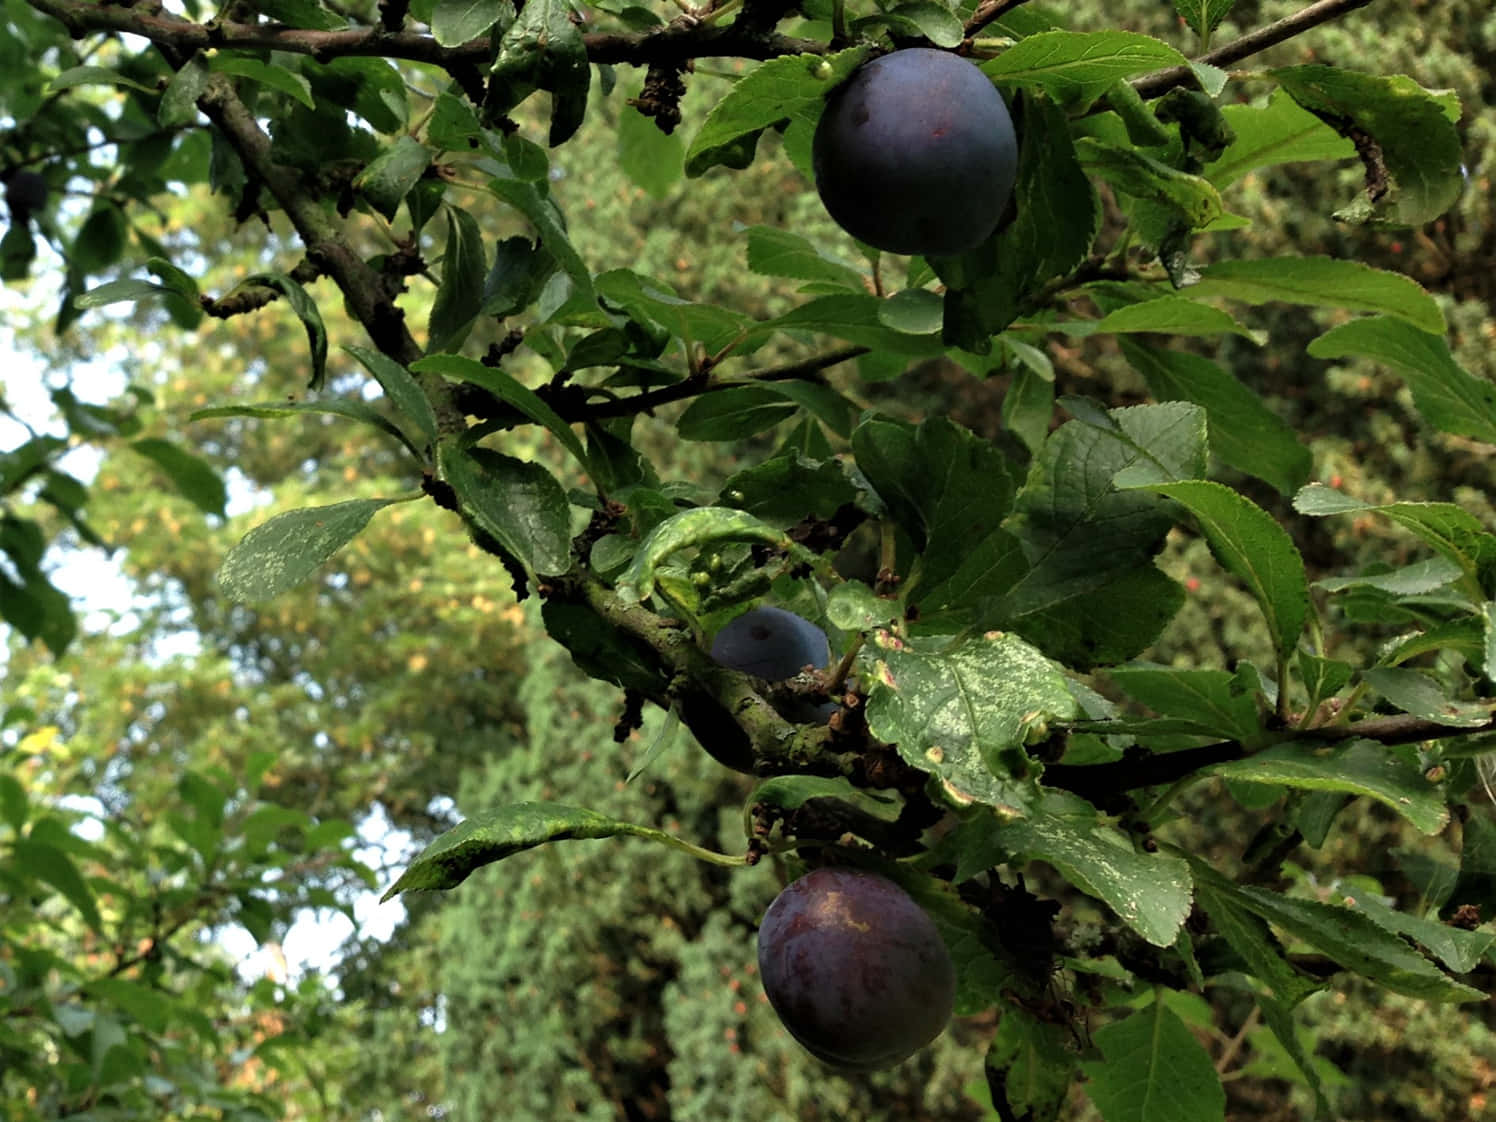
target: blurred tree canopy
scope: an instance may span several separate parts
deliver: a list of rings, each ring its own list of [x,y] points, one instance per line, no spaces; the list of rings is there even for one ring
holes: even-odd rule
[[[1481,1118],[1495,1084],[1496,844],[1486,766],[1493,707],[1496,206],[1496,16],[1487,3],[1232,2],[1075,6],[1013,2],[421,3],[94,4],[85,0],[6,0],[0,67],[5,372],[0,379],[0,619],[8,627],[0,728],[0,1118],[952,1119]],[[958,259],[881,256],[835,228],[816,196],[809,141],[826,94],[877,51],[914,44],[959,51],[980,65],[1014,109],[1022,148],[1016,200],[990,241]],[[959,971],[958,1015],[938,1042],[890,1072],[845,1077],[807,1056],[781,1026],[756,977],[757,922],[784,882],[824,860],[889,871],[935,916]],[[761,601],[797,610],[832,635],[833,664],[776,687],[711,665],[710,634]],[[567,842],[584,809],[742,859],[729,868],[633,837]],[[517,807],[563,807],[495,870]],[[825,727],[781,715],[830,696],[841,712]],[[854,813],[870,792],[897,802],[891,823]],[[956,691],[991,702],[954,715],[938,701]],[[460,822],[485,844],[450,849]]]

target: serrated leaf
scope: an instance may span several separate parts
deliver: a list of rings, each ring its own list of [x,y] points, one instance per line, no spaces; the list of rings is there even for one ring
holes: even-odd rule
[[[1350,259],[1313,256],[1259,259],[1234,259],[1217,262],[1203,270],[1199,281],[1186,289],[1190,298],[1222,298],[1255,305],[1274,302],[1382,313],[1440,337],[1446,331],[1445,315],[1431,294],[1408,276],[1374,268]]]
[[[485,34],[496,24],[513,20],[515,13],[512,0],[437,0],[430,11],[430,24],[433,38],[443,47],[458,47]]]
[[[429,401],[417,382],[405,367],[382,353],[362,346],[348,345],[344,349],[363,365],[376,379],[397,411],[415,424],[428,443],[434,443],[437,436],[436,418]]]
[[[1308,353],[1313,357],[1330,360],[1360,355],[1397,369],[1404,375],[1417,409],[1430,424],[1443,431],[1488,442],[1496,442],[1496,385],[1470,374],[1454,361],[1446,339],[1384,315],[1352,321],[1328,331],[1308,344]]]
[[[1191,229],[1202,229],[1224,215],[1224,207],[1217,190],[1209,180],[1180,170],[1137,150],[1107,143],[1092,137],[1081,137],[1076,142],[1076,152],[1083,166],[1097,174],[1125,194],[1163,206],[1178,212]]]
[[[750,808],[759,804],[786,810],[797,810],[811,800],[826,798],[841,801],[881,821],[894,823],[900,815],[904,801],[893,793],[856,787],[844,778],[797,774],[776,776],[766,780],[755,787],[745,801],[745,807]]]
[[[698,177],[717,162],[717,152],[780,121],[797,116],[818,117],[825,97],[849,76],[866,55],[866,48],[859,47],[824,56],[789,55],[763,62],[733,85],[724,98],[713,107],[687,149],[685,168],[687,177]]]
[[[864,292],[863,274],[851,266],[819,250],[807,239],[790,231],[768,226],[754,226],[747,229],[747,260],[750,271],[761,275],[833,283],[858,292]]]
[[[1241,895],[1241,889],[1203,861],[1190,857],[1196,897],[1217,930],[1255,978],[1266,986],[1284,1006],[1290,1009],[1310,994],[1321,988],[1321,984],[1298,970],[1285,958],[1281,945],[1263,920]]]
[[[1063,1026],[1038,1019],[1019,1006],[1010,1005],[1004,1009],[984,1063],[988,1086],[993,1096],[1002,1095],[1013,1118],[1025,1118],[1031,1122],[1056,1122],[1073,1081],[1077,1059],[1071,1042]]]
[[[419,457],[421,453],[409,440],[403,432],[375,409],[360,400],[331,398],[326,400],[297,402],[271,402],[236,405],[214,406],[197,410],[188,417],[191,421],[236,417],[247,417],[270,419],[293,415],[315,414],[340,416],[366,424],[394,438]]]
[[[1145,1009],[1096,1031],[1093,1038],[1105,1059],[1080,1065],[1087,1076],[1086,1091],[1106,1122],[1217,1122],[1225,1118],[1225,1093],[1210,1057],[1182,1020],[1158,999]]]
[[[431,162],[432,152],[412,137],[403,135],[368,164],[354,179],[352,186],[362,194],[376,210],[387,219],[393,221],[401,203],[410,191],[421,179]]]
[[[794,416],[799,410],[798,406],[768,386],[747,384],[728,387],[696,397],[680,416],[677,423],[677,432],[682,439],[694,441],[732,441],[741,440],[772,428]]]
[[[444,354],[428,356],[412,364],[412,371],[419,373],[434,373],[447,378],[471,383],[482,387],[516,409],[532,421],[546,428],[583,468],[590,471],[590,461],[580,440],[567,422],[542,398],[505,371],[459,355]]]
[[[227,493],[223,480],[207,461],[165,440],[151,438],[138,440],[131,443],[132,450],[152,461],[164,471],[181,493],[202,511],[221,517],[225,516]]]
[[[93,891],[83,877],[70,856],[59,847],[29,838],[16,838],[12,843],[12,854],[19,871],[27,878],[50,886],[76,908],[92,931],[102,931],[102,922]]]
[[[1260,167],[1287,163],[1350,159],[1356,156],[1354,144],[1337,133],[1321,120],[1300,106],[1283,89],[1276,89],[1264,105],[1226,105],[1221,110],[1237,137],[1216,160],[1205,167],[1201,173],[1222,189]]]
[[[448,208],[448,233],[440,280],[429,318],[427,354],[457,350],[461,346],[481,308],[487,262],[481,232],[474,217],[467,210]]]
[[[1314,517],[1375,511],[1407,529],[1443,556],[1457,565],[1466,579],[1477,585],[1483,572],[1496,563],[1496,537],[1486,532],[1480,521],[1467,511],[1451,503],[1400,502],[1379,505],[1362,502],[1322,484],[1310,484],[1298,492],[1293,501],[1294,508],[1301,513]]]
[[[321,390],[324,385],[328,344],[327,332],[317,306],[301,284],[283,273],[266,272],[252,275],[239,283],[232,291],[254,286],[268,287],[280,292],[304,326],[310,347],[311,372],[307,386],[314,391]]]
[[[618,595],[627,602],[642,602],[654,593],[657,567],[670,555],[680,550],[726,541],[763,541],[805,557],[806,551],[792,542],[782,531],[745,512],[723,507],[699,507],[676,514],[655,526],[640,544],[630,567],[617,584]]]
[[[398,500],[361,499],[320,507],[297,510],[280,514],[251,531],[227,553],[218,571],[219,585],[230,599],[242,602],[264,601],[306,580],[333,554],[361,531],[376,511]]]
[[[1152,333],[1191,336],[1237,335],[1254,343],[1262,343],[1263,337],[1247,328],[1226,311],[1179,296],[1164,296],[1119,308],[1098,320],[1068,320],[1047,325],[1049,330],[1084,337],[1100,334]]]
[[[817,297],[774,319],[762,323],[757,330],[764,334],[774,330],[826,334],[853,344],[896,354],[930,356],[942,353],[945,347],[940,338],[932,335],[914,335],[891,329],[879,317],[880,300],[867,292],[855,293],[839,293]]]
[[[1337,214],[1346,220],[1414,227],[1435,220],[1453,205],[1462,189],[1461,163],[1462,149],[1458,131],[1438,98],[1406,77],[1364,74],[1336,66],[1316,64],[1275,69],[1268,72],[1298,103],[1342,134],[1358,140],[1368,168],[1367,187],[1357,201]]]
[[[1287,496],[1304,486],[1313,462],[1308,448],[1300,443],[1294,430],[1267,408],[1263,401],[1226,369],[1207,358],[1185,351],[1155,347],[1124,337],[1118,343],[1129,362],[1144,378],[1153,396],[1161,401],[1178,400],[1193,402],[1206,410],[1209,420],[1209,449],[1225,464],[1266,481]]]
[[[1227,671],[1206,669],[1182,669],[1147,663],[1135,663],[1113,668],[1108,674],[1128,696],[1167,719],[1192,725],[1202,734],[1237,740],[1251,739],[1262,730],[1255,696],[1242,689],[1236,677]]]
[[[454,441],[440,444],[438,458],[443,477],[454,489],[464,514],[526,567],[544,576],[565,573],[571,566],[570,515],[565,491],[544,466],[500,454],[487,448],[463,447]]]
[[[743,510],[767,522],[788,527],[808,517],[831,520],[842,506],[856,502],[859,492],[848,479],[841,465],[835,460],[810,460],[798,454],[779,454],[761,464],[739,471],[723,484],[719,504]]]
[[[981,69],[997,82],[1037,86],[1071,109],[1086,106],[1103,94],[1113,83],[1160,69],[1186,65],[1189,60],[1176,49],[1150,36],[1124,31],[1076,32],[1067,31],[1047,31],[1027,36],[990,61],[981,64]]]
[[[1284,896],[1250,885],[1240,890],[1237,897],[1257,915],[1316,948],[1344,968],[1368,978],[1397,993],[1428,1000],[1461,1002],[1485,1000],[1485,993],[1455,981],[1396,936],[1382,929],[1363,913],[1347,908]]]
[[[1090,820],[1050,813],[1041,813],[997,828],[994,841],[1010,854],[1049,863],[1079,890],[1107,903],[1123,921],[1156,946],[1167,947],[1174,943],[1191,908],[1193,888],[1188,864],[1178,857],[1137,852],[1122,832]]]
[[[827,597],[826,618],[837,628],[843,631],[865,631],[875,627],[887,625],[891,619],[901,614],[902,610],[898,602],[880,597],[868,586],[859,581],[849,580],[833,587]]]
[[[1394,706],[1417,717],[1444,725],[1475,728],[1490,722],[1493,710],[1490,704],[1463,701],[1447,696],[1443,688],[1431,677],[1416,670],[1387,667],[1375,667],[1363,671],[1362,679]]]
[[[1198,480],[1148,485],[1148,489],[1181,503],[1194,515],[1217,560],[1248,587],[1260,605],[1281,658],[1296,646],[1307,613],[1308,587],[1303,562],[1290,536],[1271,516],[1244,497],[1221,484]]]
[[[289,96],[309,109],[316,108],[309,81],[305,76],[282,65],[273,64],[247,55],[220,52],[209,60],[209,68],[214,72],[252,80]]]
[[[570,241],[561,215],[553,203],[536,184],[516,178],[496,178],[489,181],[488,187],[491,193],[517,210],[536,228],[542,246],[560,266],[572,283],[574,300],[590,304],[594,297],[592,274]]]
[[[1281,744],[1240,760],[1214,766],[1209,773],[1237,782],[1261,783],[1307,790],[1336,792],[1375,799],[1408,819],[1421,832],[1432,835],[1442,831],[1450,818],[1441,790],[1424,778],[1412,749],[1385,746],[1369,740],[1356,740],[1329,749],[1290,743]]]
[[[476,869],[540,845],[563,840],[599,839],[620,836],[642,837],[690,850],[694,848],[661,831],[613,819],[589,809],[550,802],[521,802],[473,816],[439,836],[414,860],[380,900],[385,902],[405,891],[447,889],[459,885]]]
[[[1344,897],[1342,902],[1345,906],[1363,913],[1383,929],[1415,940],[1441,960],[1448,969],[1456,973],[1467,973],[1475,970],[1496,941],[1496,934],[1488,931],[1469,931],[1397,910],[1374,898],[1357,895]]]
[[[907,763],[940,779],[947,796],[960,805],[978,802],[1020,812],[1028,796],[1025,779],[1037,770],[1023,747],[1032,730],[1077,715],[1076,703],[1059,668],[1016,635],[991,633],[951,645],[949,640],[904,639],[882,629],[871,634],[868,655],[874,662],[868,681],[867,720],[875,736],[896,746]]]
[[[1196,34],[1205,37],[1217,27],[1234,5],[1235,0],[1173,0],[1175,9]]]
[[[868,23],[881,23],[907,35],[923,37],[936,47],[952,49],[960,45],[964,37],[964,26],[949,8],[932,0],[916,0],[900,4],[883,13],[856,22],[855,27]]]

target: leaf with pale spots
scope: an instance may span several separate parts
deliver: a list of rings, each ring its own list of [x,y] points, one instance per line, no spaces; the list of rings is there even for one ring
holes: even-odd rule
[[[870,648],[872,659],[867,716],[870,728],[877,737],[895,745],[909,764],[939,778],[949,799],[959,804],[984,803],[1022,815],[1032,797],[1031,777],[1038,769],[1023,747],[1030,735],[1041,734],[1046,723],[1078,716],[1077,705],[1058,666],[1016,635],[993,632],[954,644],[948,639],[905,639],[883,629],[873,633]]]
[[[282,513],[250,531],[225,557],[218,574],[219,585],[230,599],[243,602],[268,600],[305,580],[341,547],[363,530],[375,511],[398,500],[364,499]]]

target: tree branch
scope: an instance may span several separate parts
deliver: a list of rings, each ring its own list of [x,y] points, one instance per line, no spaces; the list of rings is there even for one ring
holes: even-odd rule
[[[187,53],[208,48],[274,50],[314,56],[320,60],[356,56],[375,56],[427,63],[449,70],[486,63],[494,53],[494,42],[486,36],[455,47],[444,47],[429,35],[374,27],[326,31],[230,21],[195,22],[163,12],[152,13],[133,7],[97,4],[78,0],[26,0],[32,7],[61,21],[75,38],[94,31],[131,33]],[[589,59],[592,63],[645,65],[658,62],[680,62],[699,57],[733,57],[764,59],[799,53],[823,54],[829,49],[825,43],[725,25],[672,25],[640,33],[604,32],[583,35]]]
[[[976,35],[981,30],[1013,9],[1023,4],[1027,0],[982,0],[964,27],[964,34],[968,40]]]
[[[1373,0],[1319,0],[1301,11],[1255,30],[1205,53],[1194,61],[1215,66],[1225,66],[1284,42],[1328,21],[1370,4]],[[1132,85],[1143,98],[1157,97],[1174,87],[1193,80],[1193,72],[1187,67],[1174,67],[1137,80]]]
[[[1239,741],[1226,741],[1164,754],[1147,754],[1098,765],[1050,765],[1043,774],[1044,785],[1060,788],[1092,800],[1134,789],[1174,783],[1210,766],[1245,758],[1255,752]],[[1406,714],[1367,719],[1352,724],[1281,732],[1275,743],[1333,744],[1363,738],[1388,746],[1496,731],[1496,719],[1474,728],[1447,725]]]

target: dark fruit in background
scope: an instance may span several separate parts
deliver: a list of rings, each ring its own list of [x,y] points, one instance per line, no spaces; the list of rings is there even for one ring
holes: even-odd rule
[[[819,1060],[846,1070],[869,1071],[896,1066],[938,1037],[953,1013],[956,979],[950,956],[932,920],[901,887],[883,876],[851,868],[820,868],[785,887],[764,914],[758,937],[758,961],[765,992],[788,1032]]]
[[[1011,196],[1017,173],[1018,143],[1006,104],[989,79],[971,62],[945,51],[910,47],[867,62],[829,97],[813,139],[813,164],[818,192],[831,217],[852,236],[886,252],[946,256],[967,252],[992,234]]]
[[[29,170],[10,171],[3,178],[6,202],[13,220],[21,224],[45,206],[49,191],[47,180],[39,173]]]
[[[794,676],[806,666],[824,667],[829,659],[829,644],[825,631],[796,614],[777,607],[763,606],[752,610],[732,620],[716,634],[712,641],[711,656],[719,664],[771,681],[778,681]]]

